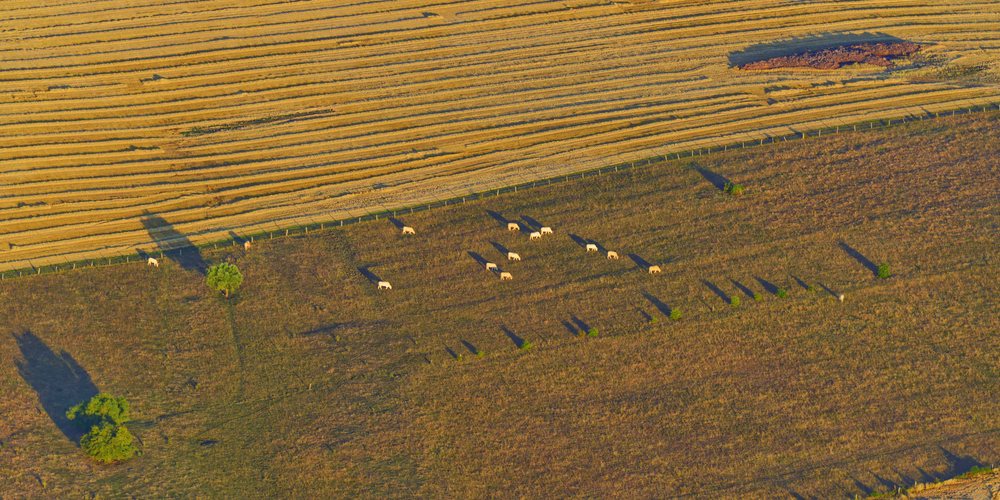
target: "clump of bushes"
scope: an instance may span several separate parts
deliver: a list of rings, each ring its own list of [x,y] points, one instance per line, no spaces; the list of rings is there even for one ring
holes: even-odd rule
[[[745,190],[744,186],[740,184],[736,184],[729,182],[727,182],[724,187],[723,192],[731,196],[739,196],[743,194]]]
[[[778,289],[776,293],[776,296],[779,298],[784,298],[788,295],[786,290],[784,289]]]
[[[132,445],[133,437],[123,424],[131,420],[128,401],[123,397],[117,398],[101,392],[86,402],[82,402],[67,410],[66,415],[79,429],[87,432],[80,441],[81,448],[93,459],[105,463],[111,463],[125,460],[137,454],[138,450]]]
[[[730,302],[732,307],[736,307],[740,306],[741,302],[739,297],[735,295],[731,297],[731,301]]]
[[[877,273],[877,277],[883,279],[889,278],[891,275],[891,271],[887,263],[882,263],[878,266]]]
[[[755,293],[754,296],[754,300],[758,302],[762,301],[762,299],[763,297],[761,293]]]
[[[596,328],[590,328],[588,332],[587,332],[589,337],[598,337],[598,329]]]
[[[670,319],[674,320],[678,320],[682,318],[682,316],[678,308],[672,308],[670,314]]]

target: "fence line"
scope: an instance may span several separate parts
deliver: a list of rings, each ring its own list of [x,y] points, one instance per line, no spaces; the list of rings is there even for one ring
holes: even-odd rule
[[[421,203],[407,207],[366,214],[362,216],[280,228],[273,231],[263,231],[239,237],[177,248],[169,248],[143,253],[151,257],[182,256],[185,251],[234,246],[245,241],[252,241],[297,235],[319,230],[371,221],[420,212],[502,195],[528,189],[624,171],[656,163],[758,146],[846,132],[880,129],[916,121],[1000,109],[1000,105],[991,103],[986,105],[955,109],[948,112],[940,112],[894,119],[884,119],[830,127],[753,140],[686,150],[564,174],[472,193],[427,203]],[[92,259],[88,259],[60,264],[52,264],[0,272],[0,280],[33,275],[47,274],[87,267],[102,267],[143,261],[146,257],[137,253]]]

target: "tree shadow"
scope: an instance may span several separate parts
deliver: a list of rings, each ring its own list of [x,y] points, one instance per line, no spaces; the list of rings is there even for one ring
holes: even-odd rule
[[[727,304],[731,304],[731,298],[713,283],[707,280],[702,279],[702,283],[717,295]]]
[[[505,229],[507,228],[507,224],[512,221],[510,221],[500,214],[492,210],[486,210],[486,213],[489,215],[499,223],[499,225]]]
[[[914,485],[916,481],[911,477],[907,475],[902,473],[897,469],[893,466],[893,472],[898,476],[899,476],[904,486]]]
[[[862,491],[864,496],[870,496],[874,491],[874,489],[868,486],[853,476],[853,474],[848,473],[848,475],[851,479],[856,487]]]
[[[729,280],[735,287],[746,295],[750,298],[754,298],[754,292],[734,279],[729,278]]]
[[[956,476],[969,471],[974,467],[980,467],[984,465],[970,456],[957,456],[941,446],[938,446],[949,465],[949,476]]]
[[[772,58],[789,56],[808,51],[814,51],[861,43],[880,42],[901,42],[905,40],[883,33],[825,33],[791,38],[752,45],[740,51],[730,53],[728,59],[732,67],[741,66],[748,63],[767,60]]]
[[[32,388],[37,394],[43,409],[60,431],[71,441],[78,443],[84,433],[79,431],[66,416],[66,411],[72,406],[90,399],[99,392],[89,375],[65,350],[57,354],[29,330],[13,335],[24,361],[14,360],[19,374]]]
[[[894,490],[900,486],[900,485],[889,479],[883,478],[874,472],[870,470],[869,472],[882,486],[884,488],[888,490]]]
[[[873,275],[877,276],[878,270],[878,266],[851,247],[844,242],[839,242],[838,244],[843,251],[858,262],[864,267],[873,273]]]
[[[202,256],[199,249],[185,236],[177,231],[163,218],[154,214],[147,214],[141,216],[140,221],[159,251],[168,256],[183,269],[189,271],[194,271],[205,274],[209,266]]]
[[[725,189],[725,185],[730,182],[727,178],[723,176],[701,167],[698,167],[697,170],[704,178],[720,191],[722,191]]]
[[[469,352],[473,354],[477,354],[478,350],[474,345],[469,342],[465,340],[461,340],[461,343],[467,348]]]
[[[938,475],[929,473],[924,470],[918,466],[916,468],[919,473],[920,473],[921,477],[921,482],[928,483],[934,482],[945,477],[943,475],[939,476]]]
[[[370,271],[371,264],[367,266],[363,266],[357,268],[360,273],[373,284],[377,284],[381,281],[385,281]]]
[[[504,258],[507,258],[509,253],[510,253],[510,250],[508,249],[503,245],[499,243],[491,241],[490,243],[491,243],[498,252],[502,254]]]
[[[810,286],[796,276],[792,275],[790,275],[797,284],[804,290],[808,291],[809,287]]]
[[[759,277],[755,276],[755,280],[759,282],[759,283],[764,289],[766,291],[771,294],[776,295],[779,288],[773,284]]]
[[[521,219],[525,222],[527,226],[531,227],[533,230],[538,231],[543,225],[535,219],[529,216],[521,215]]]
[[[643,271],[648,271],[649,267],[653,265],[638,255],[636,254],[628,254],[629,258]]]
[[[648,293],[643,292],[643,296],[658,310],[665,315],[669,317],[671,313],[671,309],[664,303],[657,298]]]
[[[568,235],[572,241],[573,241],[577,244],[582,248],[586,248],[587,241],[583,238],[577,235],[570,233]]]
[[[512,331],[505,326],[501,326],[501,329],[515,345],[516,347],[521,348],[525,341],[525,340],[517,335]]]

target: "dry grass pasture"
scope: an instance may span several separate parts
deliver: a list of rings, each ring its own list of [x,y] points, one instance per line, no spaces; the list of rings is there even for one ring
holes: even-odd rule
[[[721,1],[653,0],[626,2],[575,0],[521,2],[396,0],[371,2],[231,0],[164,2],[159,0],[52,2],[12,1],[0,13],[0,264],[6,270],[121,254],[177,243],[198,243],[311,221],[339,219],[536,178],[682,150],[871,119],[915,115],[997,101],[1000,52],[995,31],[1000,18],[995,2],[978,0],[876,1],[725,0]],[[862,66],[831,72],[806,71],[740,72],[733,66],[752,60],[844,43],[905,39],[925,46],[919,56],[891,71]],[[170,224],[177,235],[163,233],[159,221]]]
[[[243,289],[230,301],[207,289],[203,275],[165,258],[157,269],[140,264],[78,270],[0,282],[0,416],[0,498],[32,498],[631,498],[743,498],[846,499],[945,478],[997,459],[1000,307],[997,302],[997,189],[1000,120],[995,112],[915,123],[875,133],[851,133],[667,163],[402,217],[417,233],[405,236],[387,220],[257,243],[247,254],[240,248],[205,254],[207,261],[235,260],[246,275]],[[129,396],[137,420],[130,425],[145,453],[124,465],[100,467],[83,458],[60,412],[98,390]],[[551,226],[556,233],[535,242],[505,226],[512,219],[524,227]],[[719,182],[743,183],[748,193],[736,199],[721,195]],[[479,261],[493,261],[515,278],[503,283]],[[590,242],[621,254],[617,262],[582,248]],[[888,262],[894,276],[878,280],[872,267]],[[378,291],[372,280],[389,280],[394,290]],[[663,274],[650,276],[641,265],[661,265]],[[504,259],[507,249],[522,254],[521,263]]]

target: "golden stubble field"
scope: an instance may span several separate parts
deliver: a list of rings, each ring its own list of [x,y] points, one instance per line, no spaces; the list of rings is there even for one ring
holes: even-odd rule
[[[530,2],[456,1],[329,2],[203,1],[171,3],[142,1],[6,2],[0,16],[0,229],[0,269],[25,268],[212,240],[314,221],[331,220],[664,153],[879,118],[908,116],[997,102],[998,58],[995,30],[1000,18],[994,1],[636,1],[570,0]],[[899,39],[923,44],[921,55],[891,71],[861,67],[832,72],[786,71],[742,74],[732,66],[750,60],[841,43]]]
[[[953,476],[979,464],[994,464],[999,423],[994,396],[1000,379],[996,232],[997,112],[907,125],[877,133],[852,133],[658,165],[402,217],[418,234],[404,238],[388,220],[257,243],[256,248],[205,254],[207,261],[237,260],[246,277],[243,290],[228,302],[205,288],[203,275],[164,258],[158,269],[136,264],[6,280],[0,286],[0,393],[0,498],[201,498],[848,498]],[[61,411],[98,390],[130,397],[144,455],[117,467],[92,466],[80,453]],[[507,220],[552,226],[556,234],[535,242],[501,224]],[[715,183],[727,179],[748,186],[742,199],[724,198]],[[585,251],[575,238],[619,252],[619,262]],[[498,262],[515,280],[501,283],[476,258]],[[871,266],[887,261],[895,274],[887,280],[876,279]],[[636,263],[660,264],[664,274],[650,277]],[[393,291],[378,291],[366,275],[393,283]],[[518,251],[523,262],[504,261],[500,249]],[[593,327],[598,338],[578,336]]]

